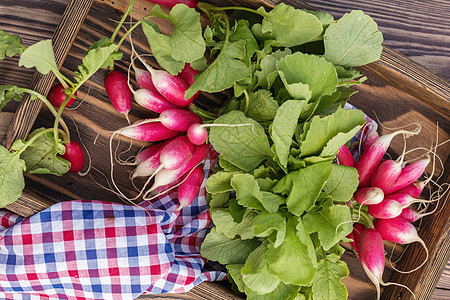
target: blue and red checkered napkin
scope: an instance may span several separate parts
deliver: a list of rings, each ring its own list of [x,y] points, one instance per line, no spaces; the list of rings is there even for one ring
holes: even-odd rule
[[[199,195],[192,205],[183,209],[179,212],[172,212],[176,206],[176,193],[171,193],[152,203],[159,209],[155,209],[150,203],[140,203],[145,210],[139,207],[103,201],[77,200],[58,203],[28,218],[23,218],[4,211],[0,211],[0,299],[134,299],[144,293],[185,292],[203,281],[223,280],[227,274],[211,268],[205,259],[200,256],[199,248],[211,224],[211,220],[206,205],[205,182],[218,155],[212,153],[205,163],[205,178]]]

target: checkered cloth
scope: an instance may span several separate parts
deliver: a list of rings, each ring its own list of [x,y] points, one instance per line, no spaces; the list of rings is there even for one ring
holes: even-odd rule
[[[28,218],[23,218],[8,212],[0,211],[0,299],[133,299],[144,293],[186,292],[196,285],[204,281],[224,280],[226,274],[211,267],[209,262],[200,256],[199,248],[211,224],[211,220],[206,206],[205,183],[218,155],[213,152],[205,162],[205,178],[199,195],[192,205],[183,209],[179,212],[173,212],[176,194],[172,193],[158,199],[154,204],[157,209],[147,202],[141,203],[140,207],[102,201],[77,200],[58,203]]]

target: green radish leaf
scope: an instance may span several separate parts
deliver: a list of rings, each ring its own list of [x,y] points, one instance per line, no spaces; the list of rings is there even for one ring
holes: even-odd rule
[[[228,275],[231,277],[232,281],[236,286],[241,293],[244,293],[245,289],[245,285],[242,278],[241,269],[244,265],[245,264],[227,264],[226,267]]]
[[[288,159],[290,152],[292,141],[297,125],[301,111],[305,103],[301,101],[293,100],[288,100],[281,105],[277,111],[269,132],[272,139],[274,143],[274,151],[278,158],[281,167],[285,169],[287,168]]]
[[[216,59],[211,64],[211,65],[198,76],[195,81],[187,91],[185,97],[188,99],[194,95],[199,90],[211,93],[222,91],[231,87],[237,82],[246,79],[252,75],[252,69],[245,61],[247,53],[245,48],[246,42],[245,40],[241,40],[234,42],[228,42],[224,48],[221,51]]]
[[[324,196],[331,196],[335,202],[347,202],[352,198],[353,194],[357,189],[359,183],[358,178],[358,173],[356,169],[352,167],[349,167],[336,164],[332,164],[332,171],[330,176],[323,188],[324,192]]]
[[[345,14],[335,23],[330,25],[326,30],[324,36],[324,40],[325,52],[324,57],[334,64],[348,67],[361,66],[379,60],[382,50],[383,35],[378,29],[376,22],[369,16],[358,10]]]
[[[238,238],[231,239],[222,234],[217,232],[216,228],[212,228],[205,238],[201,246],[200,251],[201,255],[207,259],[218,262],[224,265],[227,264],[243,264],[250,253],[260,245],[259,241],[255,239],[242,240]]]
[[[92,60],[94,59],[89,59],[90,55],[88,55],[89,52],[95,49],[104,48],[108,48],[113,44],[109,38],[108,37],[104,37],[99,40],[93,43],[85,53],[85,57],[87,56],[86,60],[94,61]],[[103,63],[100,67],[90,67],[93,69],[106,68],[113,64],[115,60],[119,60],[123,57],[123,53],[117,51],[113,51]],[[97,59],[101,60],[104,59],[100,57]],[[94,54],[93,57],[95,58]]]
[[[60,73],[56,64],[55,58],[52,46],[52,42],[50,38],[49,40],[44,40],[34,44],[27,48],[21,55],[19,61],[19,66],[23,66],[27,68],[31,68],[35,67],[38,72],[43,74],[47,74],[51,71],[58,75]]]
[[[306,300],[303,295],[299,294],[300,287],[293,285],[287,285],[282,282],[280,282],[278,286],[272,291],[263,295],[260,295],[253,291],[247,288],[245,291],[247,296],[246,300],[269,300],[273,299],[294,300]]]
[[[10,152],[4,147],[0,145],[0,208],[2,208],[9,204],[13,203],[20,197],[25,186],[24,178],[23,173],[25,170],[25,162],[18,157],[15,152]]]
[[[251,31],[249,27],[249,22],[246,20],[238,20],[236,26],[231,30],[235,32],[230,35],[229,42],[236,42],[243,39],[246,43],[245,48],[246,51],[245,60],[249,65],[253,56],[259,49],[258,43],[256,39]]]
[[[247,259],[245,262],[245,266],[241,268],[241,272],[243,276],[243,281],[247,287],[258,294],[266,294],[274,291],[281,281],[278,276],[274,275],[268,268],[266,253],[267,249],[267,243],[262,243],[259,247],[249,254]]]
[[[309,246],[313,245],[310,241],[305,244],[299,237],[296,232],[296,226],[297,226],[294,216],[288,219],[286,230],[286,236],[284,241],[278,248],[271,244],[267,245],[267,250],[265,254],[270,272],[274,274],[287,284],[300,285],[309,285],[313,279],[316,271],[316,261],[311,259],[310,250]]]
[[[217,193],[221,193],[233,190],[233,188],[230,183],[232,178],[234,174],[231,172],[220,171],[208,177],[206,184],[206,191],[213,194]]]
[[[222,233],[230,239],[240,236],[241,239],[245,240],[254,238],[254,226],[253,221],[257,214],[253,211],[247,209],[242,218],[242,221],[238,223],[234,221],[234,219],[231,213],[229,208],[211,208],[210,211],[211,217],[215,225],[215,227],[218,233]]]
[[[306,132],[306,136],[302,142],[301,149],[301,155],[302,157],[306,156],[319,155],[323,157],[328,157],[336,154],[339,148],[349,140],[350,140],[359,128],[359,127],[365,123],[364,113],[358,110],[352,109],[343,109],[345,110],[340,110],[333,114],[323,117],[315,116],[311,119],[308,131]]]
[[[263,34],[269,33],[273,39],[272,44],[273,46],[284,47],[291,47],[303,44],[313,40],[322,33],[323,28],[321,22],[314,15],[288,5],[281,3],[275,6],[270,12],[266,12],[263,7],[258,8],[257,12],[264,17],[261,29]]]
[[[275,248],[279,247],[283,243],[285,239],[286,233],[286,218],[280,213],[273,213],[263,212],[254,218],[254,232],[256,237],[273,237],[268,239],[273,243]]]
[[[285,176],[273,187],[272,191],[279,194],[288,195],[286,202],[288,210],[294,215],[299,216],[313,207],[331,173],[331,162],[323,162],[321,163],[317,163],[296,171],[291,172]]]
[[[108,42],[108,39],[101,39],[94,44],[85,54],[82,60],[82,65],[78,67],[79,71],[80,72],[76,72],[76,78],[78,82],[82,82],[89,78],[101,68],[105,67],[107,62],[111,62],[120,56],[117,51],[117,45]]]
[[[325,95],[331,95],[336,89],[338,81],[337,74],[333,64],[320,57],[314,55],[304,54],[300,52],[296,52],[281,59],[276,63],[279,74],[286,88],[292,97],[296,99],[302,99],[315,101]]]
[[[10,85],[0,85],[0,112],[3,107],[10,101],[14,99],[16,101],[21,101],[23,92],[24,93],[26,93],[26,89],[20,88],[16,86]],[[36,99],[36,95],[30,95],[30,99],[32,100]]]
[[[245,115],[250,118],[254,119],[256,121],[261,122],[272,121],[276,114],[279,107],[277,101],[273,99],[272,94],[267,90],[261,89],[249,94],[249,101],[247,109]],[[242,102],[243,105],[246,102]]]
[[[0,60],[4,60],[5,56],[11,57],[17,54],[21,54],[26,48],[22,43],[21,38],[17,35],[11,35],[0,29]]]
[[[236,197],[239,204],[245,207],[254,209],[259,210],[264,210],[262,203],[262,194],[260,190],[259,186],[256,180],[252,175],[248,174],[235,174],[231,180],[231,185],[236,191]]]
[[[58,155],[64,154],[65,150],[65,146],[60,143],[57,146],[55,152],[55,141],[53,132],[49,132],[46,134],[41,135],[21,153],[20,158],[26,163],[26,172],[30,174],[51,174],[60,176],[68,172],[70,168],[70,162],[69,162]],[[37,134],[46,128],[39,128],[34,131],[27,137],[27,141]]]
[[[192,63],[200,60],[204,55],[206,48],[205,42],[203,38],[200,20],[200,15],[196,10],[185,5],[175,5],[167,16],[162,10],[159,5],[155,5],[151,11],[151,17],[157,17],[165,19],[171,22],[174,26],[174,30],[170,36],[161,33],[156,29],[153,22],[145,20],[142,25],[144,33],[146,36],[152,52],[161,67],[173,75],[178,74],[183,68],[186,63]]]
[[[210,209],[215,208],[222,208],[226,207],[229,202],[230,198],[230,193],[228,192],[223,192],[225,193],[208,194],[208,196],[210,196],[208,203]]]
[[[338,300],[342,299],[343,300],[347,299],[348,295],[347,289],[341,279],[349,276],[349,271],[346,263],[340,260],[340,257],[334,254],[331,254],[326,256],[326,257],[319,261],[318,269],[315,276],[313,280],[312,290],[314,299],[323,300],[335,299]]]
[[[266,135],[263,127],[258,123],[252,119],[245,117],[243,113],[239,111],[232,111],[214,120],[214,124],[231,124],[242,126],[223,126],[211,127],[209,138],[210,142],[214,149],[223,155],[229,162],[245,171],[250,171],[257,167],[262,161],[272,156],[267,135]],[[244,126],[241,125],[248,124]]]
[[[306,230],[310,233],[317,232],[323,247],[326,251],[332,247],[351,232],[353,227],[351,222],[350,208],[345,205],[333,205],[320,210],[321,211],[307,213],[303,218],[304,223]]]
[[[278,76],[278,72],[276,66],[277,61],[286,56],[291,54],[293,52],[288,48],[282,50],[278,50],[270,54],[263,57],[260,62],[260,70],[255,71],[255,74],[258,79],[257,86],[261,86],[260,87],[269,89],[272,85]]]

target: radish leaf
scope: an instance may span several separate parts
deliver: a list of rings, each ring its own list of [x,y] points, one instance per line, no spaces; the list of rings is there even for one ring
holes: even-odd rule
[[[8,151],[4,146],[0,146],[0,209],[11,203],[15,202],[20,196],[25,186],[24,178],[23,173],[25,170],[25,163],[16,153]]]
[[[332,172],[323,189],[324,191],[324,196],[331,196],[333,199],[333,201],[340,202],[347,202],[352,198],[353,194],[357,189],[359,183],[358,178],[358,173],[356,169],[351,167],[344,166],[336,164],[332,164]]]
[[[313,40],[322,33],[323,28],[321,22],[314,15],[288,5],[281,3],[273,8],[270,12],[266,12],[263,7],[258,8],[257,12],[264,17],[261,29],[263,34],[271,33],[270,34],[273,40],[271,44],[280,47],[290,47],[300,45]]]
[[[254,238],[253,221],[257,214],[254,211],[247,209],[243,217],[241,222],[237,223],[232,216],[229,208],[215,208],[210,210],[211,216],[214,220],[217,232],[222,233],[229,238],[233,238],[237,236],[244,240]]]
[[[250,253],[259,246],[260,242],[255,239],[244,240],[238,239],[231,239],[222,234],[217,232],[215,228],[212,228],[206,237],[201,246],[201,255],[207,259],[214,261],[217,261],[222,264],[243,264],[247,258]]]
[[[324,56],[326,59],[334,64],[348,67],[361,66],[376,61],[380,58],[383,47],[382,48],[383,35],[378,29],[376,22],[369,16],[358,10],[343,15],[335,24],[331,24],[326,30],[324,36],[325,53]]]
[[[312,290],[314,299],[323,300],[334,299],[338,300],[340,299],[344,300],[348,298],[348,293],[346,288],[341,279],[349,275],[349,271],[346,263],[340,260],[340,257],[334,254],[329,254],[319,261],[318,269],[313,280],[313,286]]]
[[[324,185],[331,173],[331,163],[327,162],[317,163],[299,170],[291,172],[285,176],[273,187],[272,191],[279,194],[288,194],[286,201],[288,211],[295,215],[299,216],[313,207],[321,192]]]
[[[323,209],[316,212],[308,212],[303,218],[304,224],[307,231],[309,233],[317,232],[324,250],[328,250],[352,231],[352,224],[347,221],[351,220],[350,209],[347,205],[334,205],[325,207]],[[340,225],[338,229],[336,231],[337,225]]]
[[[17,35],[11,35],[0,29],[0,60],[4,59],[5,57],[6,56],[11,57],[15,55],[16,54],[21,54],[26,48],[22,43],[21,38]]]
[[[210,134],[210,141],[213,147],[225,157],[229,162],[245,171],[249,171],[255,168],[264,160],[272,156],[267,135],[266,135],[262,126],[252,119],[246,118],[242,112],[238,111],[232,111],[214,120],[216,124],[252,124],[247,126],[222,127],[211,127]]]
[[[26,172],[30,174],[51,174],[61,176],[70,170],[70,163],[58,155],[64,154],[65,148],[63,144],[58,144],[55,152],[55,139],[52,131],[45,134],[41,135],[21,153],[20,158],[26,163]],[[37,134],[46,128],[39,128],[34,131],[27,137],[27,141]]]

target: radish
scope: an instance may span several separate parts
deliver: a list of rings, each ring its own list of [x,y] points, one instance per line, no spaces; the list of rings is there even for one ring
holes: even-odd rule
[[[376,219],[374,223],[375,228],[381,235],[384,240],[390,241],[396,243],[405,244],[409,244],[415,242],[419,242],[424,248],[426,252],[426,258],[423,263],[416,268],[410,271],[398,271],[404,273],[409,273],[414,271],[418,269],[424,265],[428,259],[429,255],[428,249],[425,244],[423,240],[419,237],[415,228],[410,222],[405,219],[401,217],[398,217],[390,219]]]
[[[190,111],[183,109],[166,109],[160,114],[158,118],[141,120],[140,119],[139,124],[149,124],[156,123],[161,124],[170,130],[179,131],[187,131],[189,127],[193,124],[198,123],[202,121],[200,117],[196,114]]]
[[[404,207],[398,202],[394,200],[390,199],[384,199],[383,201],[378,204],[368,206],[368,211],[371,216],[375,218],[382,219],[387,219],[394,218],[400,215]]]
[[[198,71],[192,68],[189,63],[186,63],[184,68],[183,69],[178,75],[178,76],[187,82],[190,87],[195,81],[194,76],[198,74]],[[200,91],[199,91],[192,97],[195,99],[197,99],[200,94]]]
[[[194,98],[192,97],[189,99],[185,99],[185,93],[190,86],[180,77],[172,75],[168,72],[164,70],[158,70],[154,69],[143,60],[137,52],[136,55],[139,58],[146,68],[151,74],[152,80],[154,85],[158,92],[170,102],[175,105],[180,107],[184,107],[188,106],[193,102]]]
[[[427,158],[419,160],[405,166],[402,170],[400,174],[395,182],[386,192],[388,194],[392,193],[402,188],[403,188],[419,179],[424,172],[430,161],[430,157],[428,155]]]
[[[412,183],[396,191],[396,193],[402,193],[407,194],[414,198],[416,198],[420,196],[427,182],[425,181],[417,181]]]
[[[365,153],[373,143],[375,140],[379,138],[379,135],[374,125],[372,125],[372,127],[370,131],[367,134],[364,140],[363,145],[361,152],[361,153]]]
[[[370,179],[370,186],[379,188],[385,192],[390,188],[391,188],[394,183],[400,174],[402,170],[402,162],[394,161],[396,160],[387,159],[380,164],[376,169],[372,175]]]
[[[134,98],[138,104],[145,108],[149,110],[157,113],[161,113],[167,109],[173,109],[178,108],[177,106],[168,101],[158,93],[147,89],[142,88],[134,92]]]
[[[178,1],[172,0],[146,0],[148,1],[157,4],[165,6],[169,8],[171,8],[178,4],[184,4],[191,8],[195,8],[197,5],[198,4],[196,0],[176,0]]]
[[[422,217],[423,216],[416,211],[408,207],[403,209],[401,214],[400,215],[400,216],[409,222],[413,223]]]
[[[128,114],[131,109],[132,101],[132,95],[128,85],[128,78],[123,74],[116,70],[112,70],[105,78],[104,83],[106,91],[111,102],[115,109],[120,113],[124,114],[129,122]]]
[[[351,167],[354,167],[354,159],[347,146],[344,143],[344,145],[340,147],[337,156],[337,160],[338,164]]]
[[[406,207],[410,206],[412,203],[421,202],[423,201],[421,200],[413,197],[408,194],[404,193],[394,193],[386,196],[385,199],[395,200],[401,204],[401,206]],[[428,202],[430,201],[424,200],[423,200],[424,203]]]
[[[138,165],[145,160],[156,153],[160,151],[163,146],[167,143],[167,141],[163,143],[157,143],[145,149],[137,154],[135,158],[134,162],[131,163],[131,165]]]
[[[69,170],[69,172],[76,173],[80,172],[83,168],[85,163],[85,159],[83,150],[81,146],[78,142],[72,140],[67,144],[65,146],[65,153],[60,156],[70,162],[71,166]]]
[[[380,283],[384,283],[382,277],[384,271],[385,265],[385,259],[384,246],[382,237],[378,231],[372,228],[367,228],[361,233],[360,240],[360,260],[362,264],[363,268],[370,279],[374,284],[376,288],[377,292],[377,300],[380,296]]]
[[[137,177],[144,177],[152,175],[158,168],[161,164],[160,160],[160,156],[163,145],[167,144],[170,140],[165,143],[159,143],[160,146],[154,151],[141,155],[138,160],[136,156],[136,163],[137,167],[133,171],[130,176],[130,179],[133,179]],[[147,148],[150,149],[152,148]]]
[[[359,204],[364,205],[374,205],[379,203],[383,201],[384,197],[384,193],[383,192],[380,188],[374,187],[367,187],[365,188],[361,188],[356,191],[353,196],[353,197]]]
[[[354,223],[353,227],[352,236],[353,242],[349,242],[352,246],[357,252],[359,256],[361,256],[360,251],[360,238],[361,234],[365,229],[366,227],[362,224],[358,223]]]
[[[146,122],[146,120],[140,120],[131,125],[118,130],[113,133],[116,134],[120,134],[127,137],[138,140],[143,141],[151,141],[149,142],[159,141],[171,138],[179,134],[179,131],[172,130],[163,125],[161,122]]]
[[[56,108],[59,108],[64,101],[66,97],[66,95],[64,87],[61,83],[59,83],[54,86],[51,89],[48,95],[48,99],[52,105]],[[77,95],[77,94],[76,90],[73,96],[76,97],[74,98],[69,98],[71,99],[67,102],[66,107],[72,105],[75,101]]]
[[[151,91],[155,93],[159,93],[155,86],[154,85],[152,79],[151,74],[149,71],[141,69],[135,66],[134,61],[132,57],[131,64],[135,72],[135,78],[138,85],[140,89],[146,89]]]
[[[188,175],[184,181],[179,185],[178,190],[178,200],[180,204],[176,211],[180,210],[184,207],[188,206],[194,201],[198,194],[202,183],[204,179],[204,169],[200,166],[196,166]]]
[[[192,143],[196,145],[200,145],[206,143],[206,142],[208,135],[206,128],[199,123],[194,123],[188,128],[187,132],[187,136]]]
[[[205,144],[196,146],[195,151],[193,156],[186,164],[179,168],[174,170],[163,169],[156,174],[153,186],[146,193],[145,197],[150,193],[157,188],[168,184],[176,180],[191,170],[202,162],[210,152],[210,146]]]
[[[392,140],[396,135],[401,134],[417,134],[418,131],[413,132],[404,130],[400,130],[390,134],[384,135],[375,140],[366,152],[364,152],[355,164],[355,168],[358,170],[359,178],[359,187],[365,187],[369,185],[370,180],[371,176],[380,163],[390,144]]]

